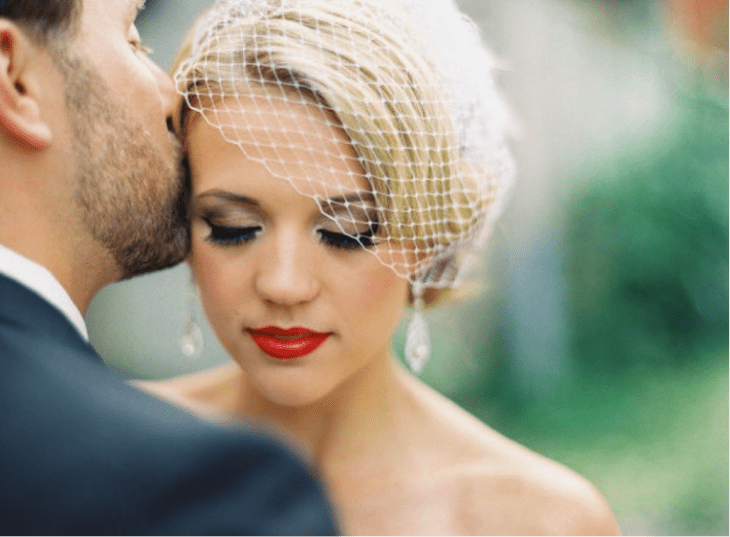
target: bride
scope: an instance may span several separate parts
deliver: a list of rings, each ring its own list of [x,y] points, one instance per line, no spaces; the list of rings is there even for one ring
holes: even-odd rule
[[[191,214],[192,250],[189,261],[208,319],[233,361],[226,366],[160,382],[139,383],[144,389],[204,415],[242,416],[278,426],[306,449],[322,475],[337,506],[345,534],[616,534],[617,526],[608,504],[587,480],[505,438],[428,387],[398,363],[391,346],[392,335],[409,304],[414,308],[404,352],[412,370],[419,371],[429,354],[428,327],[420,314],[458,286],[489,233],[513,172],[504,139],[505,113],[491,78],[492,62],[472,23],[447,0],[221,0],[197,22],[176,63],[176,83],[182,96],[178,126],[187,150],[192,181]]]

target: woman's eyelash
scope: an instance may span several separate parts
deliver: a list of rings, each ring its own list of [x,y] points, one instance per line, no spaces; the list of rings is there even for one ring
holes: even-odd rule
[[[255,238],[258,233],[262,230],[262,226],[245,226],[241,227],[216,225],[209,218],[203,217],[210,230],[206,240],[220,246],[236,246],[247,242]],[[379,223],[374,223],[372,227],[364,232],[353,235],[321,229],[317,231],[321,240],[325,245],[335,248],[348,250],[362,248],[370,248],[375,246],[374,236],[378,233]]]
[[[207,240],[213,243],[224,246],[235,246],[252,240],[261,229],[261,226],[232,227],[216,225],[206,218],[203,218],[210,228],[210,232],[207,238]]]
[[[325,230],[324,229],[318,230],[322,241],[327,245],[335,248],[344,249],[370,248],[375,245],[373,238],[377,233],[379,224],[375,222],[370,229],[364,232],[352,235]]]

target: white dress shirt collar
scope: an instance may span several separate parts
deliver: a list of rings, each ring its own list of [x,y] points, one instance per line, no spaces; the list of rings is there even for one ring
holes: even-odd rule
[[[34,291],[63,313],[76,328],[83,338],[88,341],[88,332],[85,322],[81,313],[70,297],[68,293],[53,275],[46,268],[31,260],[0,244],[0,273],[12,279]]]

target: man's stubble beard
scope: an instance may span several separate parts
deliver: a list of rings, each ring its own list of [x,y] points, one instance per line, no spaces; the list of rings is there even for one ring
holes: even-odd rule
[[[117,98],[99,74],[86,61],[68,56],[63,60],[67,81],[66,98],[70,124],[73,132],[76,169],[76,200],[80,206],[85,224],[92,237],[111,253],[121,271],[120,280],[173,266],[184,260],[190,248],[189,226],[186,219],[188,192],[182,165],[180,144],[171,132],[168,158],[157,148],[154,137],[128,110],[128,105]]]

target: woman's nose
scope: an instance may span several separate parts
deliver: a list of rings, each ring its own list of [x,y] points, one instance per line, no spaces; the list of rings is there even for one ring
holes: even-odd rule
[[[255,284],[256,291],[263,299],[272,304],[284,306],[293,306],[308,302],[314,299],[320,290],[320,286],[316,275],[315,264],[311,250],[299,241],[290,236],[280,236],[272,240],[272,247],[266,249],[261,253],[264,257],[260,262]]]

